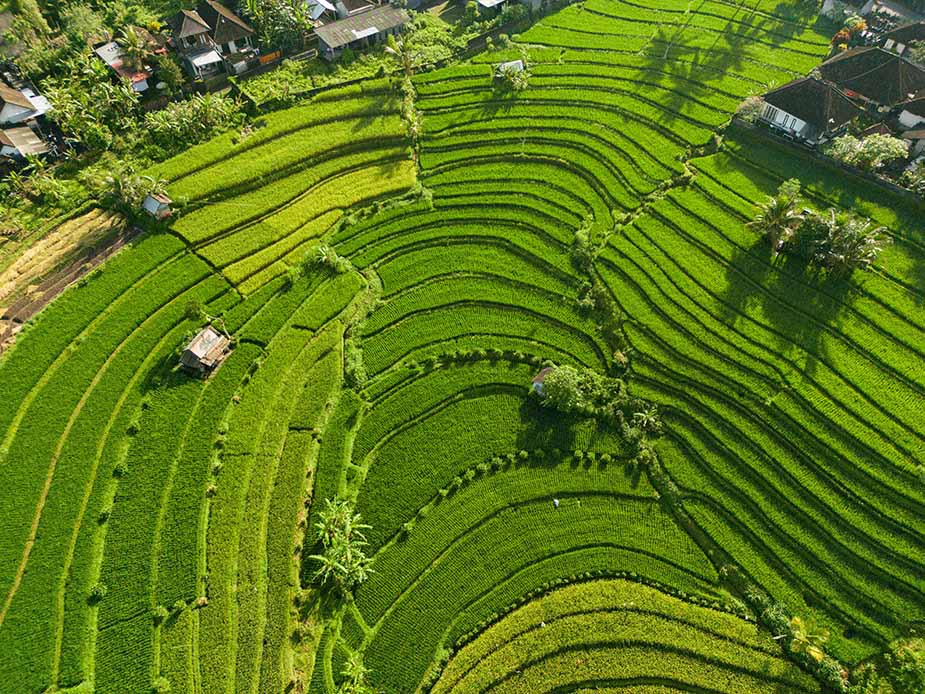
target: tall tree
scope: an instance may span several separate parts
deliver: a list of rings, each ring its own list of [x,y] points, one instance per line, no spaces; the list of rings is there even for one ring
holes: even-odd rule
[[[759,205],[757,214],[746,226],[768,238],[775,256],[779,253],[782,246],[790,237],[803,220],[803,216],[798,208],[800,183],[795,179],[791,179],[782,183],[776,195],[769,196],[765,203]]]

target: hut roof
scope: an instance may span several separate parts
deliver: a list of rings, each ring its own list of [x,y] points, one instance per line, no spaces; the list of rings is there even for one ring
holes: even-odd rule
[[[228,339],[209,325],[201,331],[188,345],[181,359],[181,363],[185,366],[201,369],[206,368],[213,368],[221,359],[225,353],[230,343]]]

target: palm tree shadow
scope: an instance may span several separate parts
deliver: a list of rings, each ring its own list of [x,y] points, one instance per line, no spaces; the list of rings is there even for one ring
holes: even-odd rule
[[[770,247],[764,239],[758,238],[750,247],[737,249],[726,271],[727,290],[722,298],[725,305],[726,319],[730,324],[750,323],[742,328],[744,333],[761,336],[754,328],[754,323],[759,323],[775,335],[765,347],[790,358],[809,376],[814,375],[820,359],[826,359],[828,352],[826,337],[850,303],[852,284],[849,278],[839,278],[820,272],[805,258],[795,255],[782,255],[772,260]]]

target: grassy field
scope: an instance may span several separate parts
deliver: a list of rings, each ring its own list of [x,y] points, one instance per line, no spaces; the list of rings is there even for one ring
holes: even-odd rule
[[[416,151],[404,125],[399,80],[373,79],[264,116],[247,133],[228,133],[155,167],[178,207],[168,228],[144,235],[39,313],[0,361],[0,654],[0,693],[153,691],[270,694],[304,686],[311,694],[336,694],[349,660],[362,660],[374,689],[389,694],[495,691],[817,692],[825,686],[795,664],[755,615],[733,574],[762,590],[791,614],[830,629],[825,651],[850,668],[925,621],[925,485],[925,426],[923,225],[919,208],[725,124],[742,98],[807,72],[828,52],[828,39],[796,3],[705,1],[693,5],[586,0],[545,17],[503,49],[414,78],[414,104],[424,123]],[[772,260],[768,245],[745,227],[756,205],[788,177],[799,176],[810,204],[851,208],[888,227],[892,242],[869,273],[829,280],[790,260]],[[658,404],[665,432],[652,444],[678,502],[618,428],[544,407],[528,395],[532,378],[547,361],[613,374],[624,369],[631,394]],[[366,522],[373,573],[346,602],[317,590],[314,529],[324,499],[348,498]],[[190,302],[222,321],[236,345],[217,373],[200,380],[175,369],[180,348],[204,323]],[[529,88],[513,94],[492,83],[493,65],[524,54],[530,66]],[[343,260],[339,275],[310,261],[324,243]],[[591,264],[576,262],[576,238],[598,250]]]

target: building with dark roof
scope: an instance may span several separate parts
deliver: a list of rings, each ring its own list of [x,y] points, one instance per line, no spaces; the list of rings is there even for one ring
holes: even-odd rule
[[[409,16],[405,10],[389,5],[383,5],[332,23],[316,27],[315,32],[319,40],[319,54],[326,59],[334,60],[341,55],[344,49],[359,50],[383,41],[388,35],[398,33],[409,20]]]
[[[920,21],[905,24],[883,34],[883,48],[887,49],[900,55],[904,55],[911,43],[919,41],[925,41],[925,22]]]
[[[254,30],[242,19],[226,7],[215,0],[204,0],[197,6],[197,13],[209,26],[211,40],[221,51],[224,56],[251,47],[251,40]]]
[[[819,68],[822,77],[836,85],[849,96],[855,98],[859,97],[875,104],[885,106],[892,106],[906,100],[920,90],[925,89],[925,71],[897,54],[879,47],[860,47],[847,50],[825,61]]]
[[[829,82],[813,77],[807,77],[795,80],[764,95],[765,105],[760,115],[761,120],[802,140],[814,144],[827,140],[863,111],[842,91]]]
[[[241,72],[255,55],[253,40],[254,30],[242,19],[216,0],[203,0],[195,10],[181,10],[168,21],[172,30],[176,47],[182,58],[188,72],[196,79],[204,79],[221,72],[224,67],[233,73]]]
[[[335,0],[335,5],[338,18],[342,19],[371,10],[377,6],[367,0]]]

